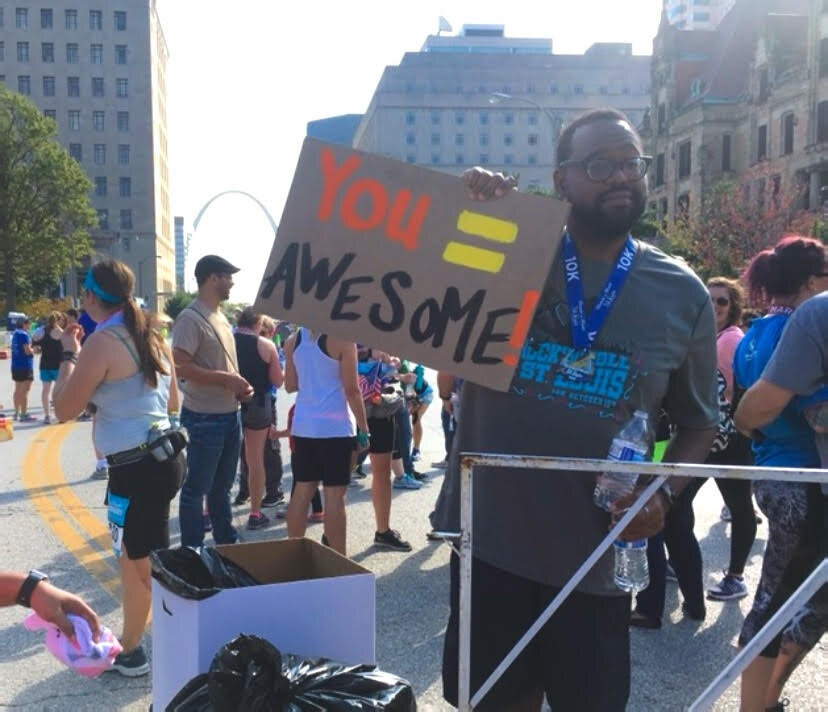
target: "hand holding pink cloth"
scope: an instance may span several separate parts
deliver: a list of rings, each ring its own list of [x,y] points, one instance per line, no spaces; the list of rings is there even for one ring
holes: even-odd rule
[[[122,652],[122,645],[108,628],[102,625],[98,643],[93,641],[91,630],[86,620],[73,614],[66,615],[74,628],[76,643],[72,642],[61,632],[57,626],[44,620],[37,614],[33,612],[22,623],[29,630],[46,629],[46,647],[57,659],[83,676],[93,678],[112,667],[115,657]]]

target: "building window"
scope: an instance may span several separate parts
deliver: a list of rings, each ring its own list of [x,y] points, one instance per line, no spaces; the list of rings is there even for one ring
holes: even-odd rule
[[[106,161],[106,144],[94,144],[94,163],[97,165],[105,165]]]
[[[406,162],[410,164],[412,164],[416,163],[416,158],[415,154],[410,154],[410,153],[406,155]],[[121,193],[122,196],[127,195],[129,195],[129,193],[125,194]],[[122,177],[121,181],[128,180],[130,179],[123,179]],[[123,182],[121,186],[123,189]]]
[[[409,145],[415,145],[416,143],[416,137],[414,133],[410,132],[406,134],[406,144]]]
[[[17,42],[17,61],[21,63],[29,63],[29,42]]]
[[[44,111],[44,116],[49,119],[56,120],[56,110],[51,109],[47,109],[45,110]]]
[[[91,79],[92,85],[92,97],[104,97],[104,79],[101,77],[94,77]]]
[[[583,85],[577,84],[573,86],[573,94],[577,95],[581,95],[584,93],[584,89]]]
[[[528,159],[528,164],[531,165],[537,165],[537,156],[534,154],[529,154]]]
[[[0,9],[0,28],[4,27],[4,10],[1,6]]]
[[[430,115],[431,123],[433,125],[439,125],[440,123],[440,113],[437,111],[432,111]]]
[[[406,112],[405,119],[406,124],[409,125],[414,125],[416,120],[416,116],[414,112],[410,111]]]
[[[120,65],[127,65],[127,45],[115,45],[115,64]]]
[[[479,164],[482,165],[487,165],[489,162],[489,158],[488,154],[480,154],[479,157]]]
[[[119,164],[124,165],[128,165],[130,162],[130,144],[119,144],[118,151],[118,160]]]
[[[660,153],[656,156],[654,181],[656,187],[664,185],[665,177],[665,153]]]
[[[528,137],[528,145],[532,146],[536,146],[538,143],[538,135],[536,134],[529,134]]]
[[[99,197],[105,197],[107,194],[107,178],[104,176],[99,176],[94,178],[95,191],[95,195]]]
[[[43,95],[47,97],[51,97],[55,96],[55,76],[43,76]]]
[[[50,42],[48,43],[42,43],[41,47],[42,49],[42,61],[45,63],[54,63],[55,59],[54,50],[54,44]]]
[[[440,145],[440,134],[438,133],[433,133],[432,132],[430,141],[432,146]]]
[[[489,123],[489,116],[488,112],[481,112],[479,116],[479,123],[482,125],[488,125]]]
[[[464,113],[460,112],[456,112],[455,115],[455,124],[458,125],[463,125],[465,120],[465,116]]]
[[[101,132],[104,131],[105,123],[105,115],[103,111],[93,111],[93,124],[95,131]]]
[[[99,10],[90,10],[89,14],[90,30],[102,30],[102,12]]]
[[[103,44],[92,44],[90,47],[90,62],[93,64],[103,64]]]
[[[819,73],[820,77],[828,76],[828,37],[825,37],[820,40],[820,58]]]
[[[549,89],[549,93],[555,95],[553,94],[558,94],[558,88],[557,84],[551,84]]]
[[[431,156],[431,164],[434,165],[439,165],[440,163],[440,154],[434,153]]]
[[[73,9],[65,10],[65,29],[70,30],[77,30],[77,11]]]
[[[78,44],[74,43],[68,43],[66,46],[66,60],[68,64],[77,64],[79,60],[79,48]]]
[[[722,171],[731,171],[731,134],[725,134],[722,139]]]
[[[117,123],[118,131],[123,132],[129,132],[129,112],[117,112]]]
[[[120,225],[121,229],[133,229],[132,213],[132,209],[122,209],[120,212]]]
[[[677,209],[678,215],[682,217],[686,217],[689,213],[690,205],[690,197],[689,193],[684,193],[678,196],[677,203]]]
[[[455,156],[455,164],[458,165],[463,165],[465,164],[464,155],[459,153],[458,152]]]
[[[509,112],[508,112],[504,114],[504,123],[507,125],[512,125],[514,122],[514,117],[513,113]]]
[[[126,31],[127,27],[127,13],[124,11],[114,11],[114,29],[117,31]]]
[[[464,145],[464,134],[460,133],[459,133],[455,135],[455,145],[461,146]]]
[[[109,218],[107,209],[97,209],[98,219],[98,224],[100,229],[105,230],[109,229]]]
[[[70,97],[80,97],[80,81],[79,77],[67,77],[67,95]]]
[[[68,110],[68,118],[69,126],[70,130],[76,131],[80,130],[80,110]]]
[[[689,177],[691,173],[692,167],[691,140],[687,140],[679,144],[679,163],[678,176],[680,180]]]
[[[28,9],[17,7],[15,13],[16,29],[28,29]]]
[[[761,161],[767,157],[767,125],[762,125],[758,127],[757,136],[757,161]]]
[[[512,165],[514,162],[514,158],[512,154],[505,154],[504,157],[504,164],[507,165]]]
[[[537,125],[538,121],[538,115],[534,113],[530,113],[527,120],[529,125],[533,126]]]
[[[782,143],[782,155],[788,155],[793,153],[794,149],[794,113],[788,113],[783,116],[781,121]]]
[[[510,134],[505,134],[503,138],[503,142],[505,146],[512,146],[513,144],[513,136]]]
[[[488,146],[489,144],[489,137],[488,133],[481,133],[479,138],[479,142],[481,146]]]
[[[0,61],[4,61],[5,59],[5,45],[3,41],[0,41]]]
[[[116,96],[119,98],[124,98],[128,97],[128,79],[124,78],[116,79]]]
[[[41,29],[53,29],[53,9],[40,9],[40,21]]]
[[[759,90],[758,103],[764,103],[769,98],[769,75],[767,65],[759,69]]]
[[[26,75],[21,75],[23,76],[18,76],[18,93],[25,95],[30,95],[31,91],[31,87],[30,76]]]
[[[603,86],[599,87],[599,93],[602,95],[607,95],[608,93],[608,89],[606,86]]]
[[[78,143],[69,143],[69,154],[71,158],[80,163],[82,160],[82,144]]]
[[[828,142],[828,101],[823,101],[818,104],[817,120],[817,142]]]
[[[530,83],[528,83],[526,87],[526,92],[530,94],[532,94],[536,92],[536,88],[534,84]]]
[[[131,197],[131,177],[121,177],[119,180],[119,193],[121,197]],[[411,163],[415,163],[415,158],[414,154],[408,154],[407,158],[407,162]]]

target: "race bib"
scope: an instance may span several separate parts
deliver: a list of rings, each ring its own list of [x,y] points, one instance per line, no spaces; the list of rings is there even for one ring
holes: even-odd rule
[[[108,521],[113,548],[116,558],[120,558],[122,551],[123,538],[126,514],[130,503],[130,499],[116,495],[110,492],[108,496]]]

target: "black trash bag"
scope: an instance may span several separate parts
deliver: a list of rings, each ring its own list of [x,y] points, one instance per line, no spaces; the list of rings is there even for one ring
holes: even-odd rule
[[[190,681],[168,705],[168,712],[416,712],[416,701],[410,684],[402,679],[367,665],[348,666],[323,659],[307,659],[289,655],[283,656],[273,645],[256,636],[240,635],[221,649],[214,658],[208,674],[199,676]]]
[[[202,547],[200,552],[188,547],[152,551],[150,555],[152,574],[166,589],[184,598],[195,600],[202,600],[214,595],[224,589],[260,585],[260,583],[237,564],[222,556],[214,548]]]

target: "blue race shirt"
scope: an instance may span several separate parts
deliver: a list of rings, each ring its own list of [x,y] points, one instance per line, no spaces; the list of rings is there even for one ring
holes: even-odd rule
[[[83,344],[88,337],[90,335],[95,331],[97,324],[88,314],[86,311],[82,311],[78,318],[79,325],[83,328],[84,332],[81,342]]]
[[[819,467],[820,462],[813,431],[801,414],[800,399],[795,396],[775,420],[759,429],[764,438],[761,442],[754,441],[752,446],[756,465],[766,466]],[[773,314],[753,321],[750,327],[735,351],[733,370],[735,383],[746,389],[759,380],[778,343],[789,316],[785,314]]]
[[[26,353],[24,346],[31,343],[31,339],[28,333],[22,329],[16,329],[13,333],[11,341],[11,368],[14,370],[33,370],[33,356]]]

